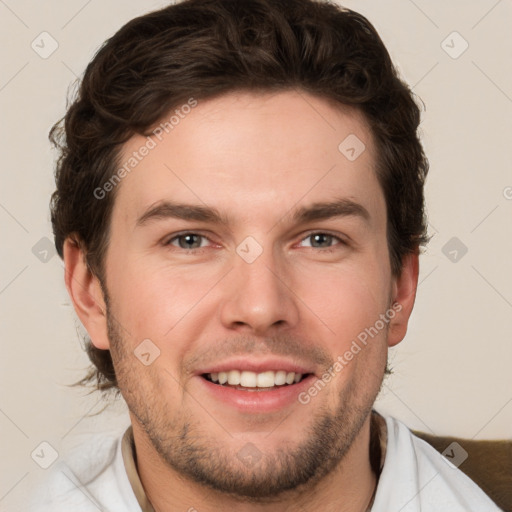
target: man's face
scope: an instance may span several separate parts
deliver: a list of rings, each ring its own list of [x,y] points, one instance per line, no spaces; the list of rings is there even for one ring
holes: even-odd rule
[[[387,356],[387,325],[354,350],[353,342],[391,308],[394,286],[388,255],[385,200],[375,174],[376,155],[369,130],[356,111],[341,111],[320,98],[287,91],[276,95],[232,94],[201,102],[178,123],[119,184],[111,221],[111,236],[105,264],[110,346],[121,391],[129,407],[135,431],[175,471],[214,488],[243,496],[268,497],[324,475],[344,457],[363,426],[381,385]],[[119,162],[124,162],[148,140],[136,135],[125,146]],[[217,212],[221,220],[187,208],[159,208],[166,202]],[[362,146],[351,151],[355,135],[367,148],[355,159]],[[330,367],[332,378],[310,391]],[[323,203],[340,203],[344,208],[318,207]],[[300,373],[302,381],[283,385],[283,379],[293,380]],[[337,148],[350,135],[349,147]],[[237,385],[237,371],[241,372],[242,386]],[[343,357],[352,348],[354,358]],[[236,384],[211,382],[215,378]]]

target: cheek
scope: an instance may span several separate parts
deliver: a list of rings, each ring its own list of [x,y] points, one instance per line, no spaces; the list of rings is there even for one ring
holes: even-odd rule
[[[374,397],[381,385],[387,354],[386,334],[388,325],[382,322],[380,315],[385,313],[388,308],[388,297],[385,279],[376,274],[358,272],[354,269],[348,269],[334,274],[315,280],[318,285],[317,291],[304,300],[329,328],[322,337],[322,341],[331,355],[334,364],[330,371],[328,391],[326,398],[328,410],[338,410],[340,399],[364,404]]]
[[[138,339],[143,338],[153,339],[158,342],[173,337],[173,333],[184,323],[216,282],[215,276],[213,272],[206,273],[199,270],[183,272],[183,270],[167,268],[163,265],[152,266],[148,264],[144,265],[136,262],[126,261],[122,270],[118,270],[118,275],[112,274],[112,296],[120,298],[115,307],[119,322]]]
[[[378,265],[362,265],[354,263],[337,267],[325,268],[303,266],[294,278],[295,285],[293,289],[306,306],[317,316],[318,321],[326,325],[329,329],[325,331],[333,350],[341,350],[355,338],[360,332],[374,324],[379,317],[388,308],[389,284],[386,275]]]
[[[364,265],[354,264],[326,272],[301,272],[300,281],[302,285],[300,295],[304,302],[329,329],[323,329],[316,321],[318,332],[322,332],[321,341],[330,354],[335,365],[331,370],[329,392],[326,396],[329,409],[334,410],[339,406],[339,397],[354,393],[353,400],[364,400],[364,396],[373,396],[380,387],[387,355],[386,334],[386,325],[380,321],[380,316],[388,309],[389,285],[389,277],[379,265]],[[351,391],[354,385],[358,389]]]

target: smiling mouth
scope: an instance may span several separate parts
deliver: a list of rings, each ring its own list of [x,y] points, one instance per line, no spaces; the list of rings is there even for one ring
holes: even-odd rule
[[[300,382],[310,375],[309,373],[304,374],[292,372],[287,372],[283,370],[275,371],[267,371],[259,373],[248,371],[230,370],[230,371],[214,373],[207,373],[200,375],[205,379],[214,384],[231,388],[243,391],[269,391],[279,388],[291,386]]]

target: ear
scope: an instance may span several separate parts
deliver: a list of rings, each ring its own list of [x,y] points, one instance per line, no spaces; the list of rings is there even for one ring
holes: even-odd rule
[[[102,288],[99,280],[91,271],[85,260],[85,255],[78,242],[70,237],[64,241],[63,253],[65,268],[65,284],[78,317],[87,331],[94,346],[99,349],[109,349],[107,329],[106,305],[104,301]]]
[[[410,316],[412,312],[415,300],[418,281],[419,267],[419,254],[417,250],[415,253],[407,254],[403,259],[403,266],[400,275],[393,279],[392,292],[392,299],[393,309],[396,313],[394,318],[390,321],[388,335],[388,343],[389,347],[395,346],[405,337]]]

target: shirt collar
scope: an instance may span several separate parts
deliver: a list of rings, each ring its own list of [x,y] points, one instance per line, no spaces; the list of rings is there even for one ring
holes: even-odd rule
[[[132,426],[130,425],[122,437],[121,448],[125,469],[134,494],[141,508],[142,512],[156,512],[148,499],[138,474],[136,463],[136,454]]]

